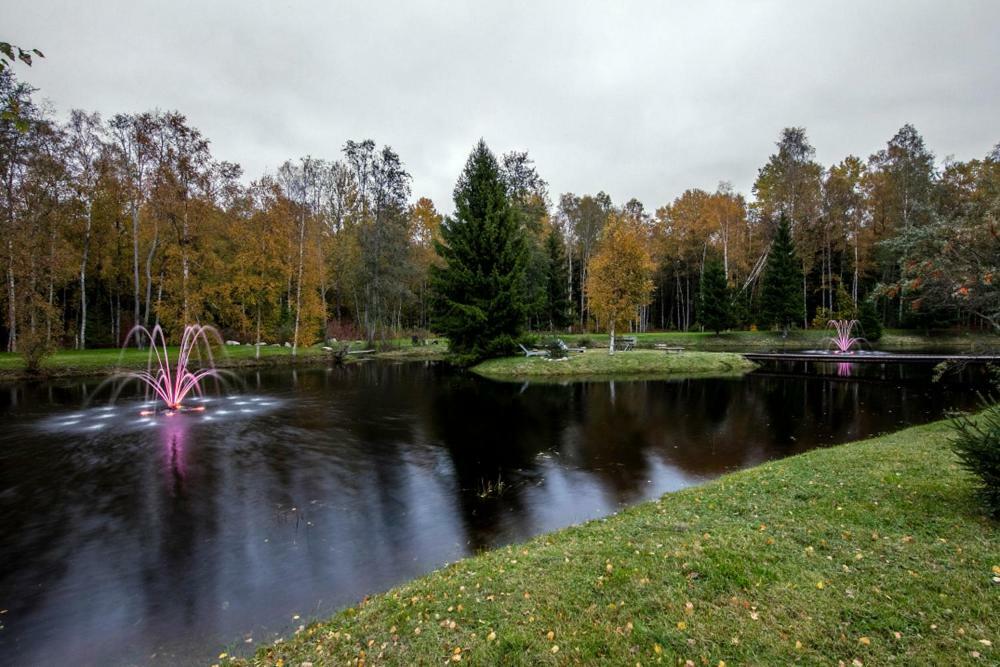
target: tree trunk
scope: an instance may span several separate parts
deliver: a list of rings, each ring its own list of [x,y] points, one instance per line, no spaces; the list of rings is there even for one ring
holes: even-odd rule
[[[297,274],[296,297],[296,312],[294,326],[292,353],[293,358],[297,356],[297,350],[299,334],[301,303],[301,296],[303,272],[304,250],[305,216],[300,214],[299,237],[299,256]]]
[[[858,293],[859,271],[858,265],[859,257],[859,253],[858,246],[859,240],[856,232],[855,236],[854,259],[852,290],[852,297],[855,309],[857,309],[858,301]]]
[[[154,234],[150,249],[145,262],[146,288],[146,306],[144,320],[144,326],[149,326],[152,297],[151,265],[158,245],[158,225],[154,223]],[[162,278],[158,289],[162,293]],[[159,296],[156,303],[159,304]]]
[[[614,355],[615,349],[615,332],[614,319],[612,318],[610,322],[609,333],[609,356]]]
[[[81,309],[80,318],[80,327],[78,339],[78,348],[82,350],[86,348],[87,297],[86,294],[86,268],[88,262],[92,224],[93,201],[89,201],[87,207],[87,214],[85,228],[80,274],[80,305]]]
[[[188,252],[189,220],[189,215],[186,202],[184,210],[182,221],[181,254],[182,262],[182,317],[181,324],[187,326],[189,318],[189,310],[188,287],[190,270]]]
[[[257,313],[256,334],[255,355],[255,359],[259,360],[260,356],[260,347],[261,338],[260,340],[261,320],[261,311],[260,306],[258,303]]]
[[[134,299],[133,325],[138,324],[140,320],[140,285],[139,262],[139,207],[136,202],[132,208],[133,257]]]
[[[807,280],[804,259],[802,263],[803,281],[803,328],[804,330],[808,328],[808,316],[807,293]]]
[[[14,263],[13,236],[12,232],[7,241],[8,251],[8,263],[7,272],[9,331],[7,350],[9,352],[17,352],[17,347],[16,343],[17,337],[16,287],[16,285],[13,267]]]

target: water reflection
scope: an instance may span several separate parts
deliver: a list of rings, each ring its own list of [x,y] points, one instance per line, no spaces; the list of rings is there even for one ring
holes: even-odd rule
[[[209,399],[205,412],[140,418],[138,401],[80,409],[95,384],[68,381],[0,386],[0,560],[0,609],[4,609],[0,648],[11,662],[30,664],[180,664],[206,661],[230,641],[247,649],[289,627],[293,616],[321,614],[472,552],[599,516],[625,505],[769,459],[933,419],[948,408],[972,405],[976,378],[971,369],[942,386],[928,383],[928,369],[858,364],[847,379],[835,363],[775,365],[744,378],[540,385],[495,383],[429,365],[371,363],[343,368],[246,373],[244,394]]]

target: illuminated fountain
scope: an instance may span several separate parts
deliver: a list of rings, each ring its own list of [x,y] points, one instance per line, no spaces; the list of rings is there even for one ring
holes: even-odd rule
[[[830,338],[830,343],[836,348],[835,352],[839,354],[845,354],[854,352],[856,347],[859,348],[861,343],[866,342],[864,338],[852,336],[853,328],[859,324],[858,320],[850,320],[843,319],[839,320],[830,320],[827,327],[831,327],[836,331],[836,335]]]
[[[220,372],[215,368],[211,349],[213,341],[221,344],[221,338],[216,330],[210,326],[197,324],[185,326],[175,364],[171,364],[170,356],[165,335],[160,325],[155,325],[152,330],[140,325],[133,327],[126,339],[126,346],[133,337],[140,343],[148,341],[149,353],[146,371],[126,371],[123,377],[139,380],[161,401],[168,414],[183,410],[202,411],[204,407],[185,408],[183,402],[190,394],[201,395],[202,391],[201,382],[207,378],[220,378]],[[192,361],[198,361],[198,367],[195,371],[189,367]],[[155,411],[143,411],[144,416]]]

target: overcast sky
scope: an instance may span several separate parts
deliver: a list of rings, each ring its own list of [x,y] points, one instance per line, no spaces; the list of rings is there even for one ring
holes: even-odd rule
[[[430,196],[440,208],[450,212],[453,185],[474,142],[482,135],[494,151],[528,150],[556,201],[560,192],[608,192],[617,204],[636,196],[651,210],[691,187],[713,189],[724,179],[748,195],[758,168],[766,161],[782,126],[805,126],[821,162],[828,165],[851,153],[867,158],[908,121],[916,126],[939,159],[983,157],[1000,139],[1000,2],[690,2],[326,2],[35,0],[5,1],[2,40],[44,51],[46,58],[16,72],[50,100],[61,117],[72,107],[111,113],[178,109],[211,140],[215,157],[241,163],[250,179],[302,154],[336,159],[345,140],[371,138],[396,148],[412,175],[414,196]]]

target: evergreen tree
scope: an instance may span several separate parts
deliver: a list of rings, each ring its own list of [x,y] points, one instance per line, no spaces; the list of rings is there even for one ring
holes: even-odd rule
[[[700,299],[700,322],[706,329],[714,331],[717,335],[723,330],[729,328],[732,324],[732,313],[729,290],[726,280],[724,268],[719,261],[711,261],[706,264],[701,280]]]
[[[441,240],[434,245],[445,264],[441,267],[432,267],[432,288],[434,292],[434,327],[449,338],[451,351],[467,362],[512,352],[520,334],[525,314],[522,285],[526,251],[524,234],[508,196],[507,189],[497,159],[481,139],[472,152],[454,191],[455,215],[442,223]]]
[[[801,266],[797,257],[787,218],[782,214],[777,232],[773,240],[764,273],[760,299],[760,316],[761,324],[785,329],[800,318],[803,310],[802,294],[801,290],[802,278]]]
[[[867,341],[874,342],[880,339],[882,335],[882,324],[872,299],[866,299],[860,303],[858,314],[858,319],[862,334]]]
[[[566,261],[565,246],[561,236],[556,229],[552,229],[546,239],[546,250],[548,258],[546,282],[547,290],[547,312],[549,325],[552,330],[563,329],[570,324],[569,302],[565,272]]]

